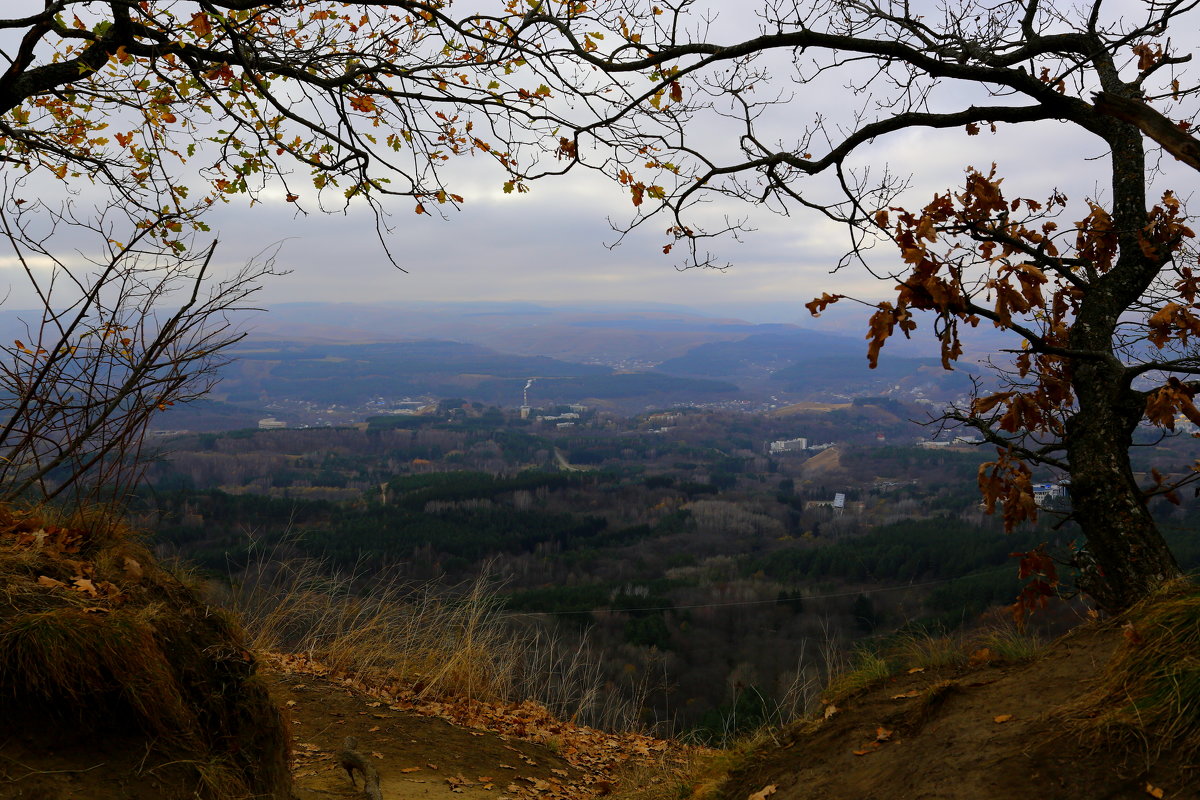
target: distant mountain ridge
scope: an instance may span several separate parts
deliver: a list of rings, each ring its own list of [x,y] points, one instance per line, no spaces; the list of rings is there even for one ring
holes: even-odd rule
[[[350,343],[393,342],[405,340],[432,339],[473,343],[511,354],[548,356],[570,361],[621,365],[628,362],[648,366],[685,354],[693,347],[710,342],[738,340],[751,335],[802,329],[786,323],[750,323],[740,319],[710,315],[679,306],[648,304],[580,306],[544,306],[526,303],[346,304],[303,303],[275,306],[252,321],[251,337],[258,341]]]
[[[861,361],[866,366],[864,347],[860,343],[847,337],[835,336],[784,326],[770,326],[785,329],[762,333],[755,333],[739,340],[708,343],[692,348],[685,355],[667,360],[659,364],[657,369],[668,373],[692,375],[730,375],[784,368],[817,354]]]
[[[235,360],[223,370],[222,394],[230,403],[257,403],[289,399],[328,405],[357,405],[376,398],[427,397],[454,397],[512,407],[520,404],[527,381],[536,378],[535,396],[542,402],[579,402],[587,400],[626,400],[635,398],[682,401],[738,392],[738,387],[731,382],[639,372],[620,372],[609,366],[568,362],[543,356],[512,355],[469,343],[438,340],[423,340],[375,344],[271,343],[248,340],[230,353]]]
[[[765,409],[802,401],[840,402],[863,395],[891,395],[934,404],[957,398],[970,389],[971,364],[951,373],[906,341],[889,342],[877,369],[869,370],[863,340],[785,323],[753,323],[665,304],[547,306],[531,303],[497,303],[369,304],[305,303],[276,306],[251,321],[248,338],[237,346],[203,418],[205,428],[250,415],[276,413],[291,420],[317,415],[316,408],[342,409],[322,422],[353,420],[398,400],[455,398],[512,408],[524,402],[528,380],[531,405],[593,403],[629,413],[675,405],[721,405]],[[165,427],[188,427],[187,414],[172,414]]]

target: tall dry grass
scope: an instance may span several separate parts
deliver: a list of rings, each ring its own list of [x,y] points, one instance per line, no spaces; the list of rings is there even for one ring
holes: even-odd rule
[[[1148,764],[1169,753],[1195,765],[1200,757],[1200,586],[1185,577],[1167,584],[1154,594],[1138,603],[1109,625],[1123,624],[1121,643],[1094,686],[1083,697],[1063,710],[1069,726],[1092,740],[1121,744],[1134,753],[1141,752]]]
[[[256,650],[303,654],[340,673],[374,685],[402,685],[425,697],[462,698],[492,702],[537,701],[560,718],[610,730],[636,730],[640,705],[636,697],[621,696],[605,684],[600,660],[583,637],[571,637],[530,617],[505,615],[495,582],[485,572],[468,585],[449,588],[435,582],[416,583],[386,574],[369,576],[360,572],[338,573],[320,561],[261,558],[232,585],[227,602],[240,616]]]

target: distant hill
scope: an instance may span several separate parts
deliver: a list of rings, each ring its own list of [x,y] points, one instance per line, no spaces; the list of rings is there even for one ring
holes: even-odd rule
[[[762,388],[771,391],[784,391],[814,398],[843,397],[901,389],[909,393],[919,389],[932,398],[950,398],[970,390],[970,376],[976,371],[971,364],[962,364],[952,373],[942,369],[939,359],[907,357],[885,352],[874,370],[868,366],[865,344],[857,339],[828,335],[786,326],[775,326],[776,330],[751,335],[739,340],[708,343],[695,347],[682,356],[664,361],[656,368],[670,374],[727,378],[745,386],[748,382],[767,382]]]
[[[865,355],[862,343],[848,337],[832,336],[785,326],[769,326],[775,330],[764,333],[757,333],[738,340],[707,343],[693,348],[684,355],[664,361],[658,365],[658,369],[671,374],[709,376],[757,375],[770,373],[794,364],[817,353],[841,358],[861,360],[865,368]]]
[[[513,355],[472,344],[435,340],[353,345],[247,342],[231,353],[236,359],[224,369],[221,389],[227,401],[235,403],[260,403],[278,399],[301,400],[319,404],[359,404],[371,399],[428,396],[462,398],[478,402],[511,406],[520,405],[526,381],[536,378],[533,394],[539,401],[578,402],[588,400],[631,400],[639,397],[681,399],[736,393],[739,387],[729,382],[672,376],[659,373],[619,372],[608,366],[576,363],[542,356]]]
[[[896,386],[909,391],[922,389],[932,397],[951,397],[967,392],[971,386],[970,376],[976,372],[968,365],[958,365],[954,371],[944,371],[938,358],[925,358],[881,357],[875,369],[870,369],[864,353],[860,359],[823,356],[805,358],[774,373],[771,377],[783,389],[796,392],[809,390],[826,391],[836,388],[843,393],[877,390]]]
[[[343,343],[393,342],[408,339],[435,339],[471,343],[509,353],[548,356],[566,360],[614,364],[629,361],[651,364],[680,355],[697,345],[712,341],[739,339],[766,329],[792,327],[780,325],[755,325],[739,319],[709,315],[679,306],[660,304],[545,306],[526,303],[393,303],[365,304],[302,303],[275,306],[253,320],[252,330],[255,340]]]

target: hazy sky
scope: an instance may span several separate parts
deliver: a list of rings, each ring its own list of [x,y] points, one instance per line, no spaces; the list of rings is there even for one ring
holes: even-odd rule
[[[793,303],[798,316],[805,314],[801,305],[825,289],[879,298],[888,288],[856,268],[828,274],[848,242],[843,229],[811,213],[785,217],[752,207],[730,206],[731,215],[748,215],[753,230],[740,243],[729,239],[716,244],[718,254],[733,264],[728,270],[676,270],[677,259],[662,254],[661,223],[610,250],[605,245],[616,238],[606,219],[627,220],[631,208],[627,195],[592,175],[536,183],[528,196],[505,196],[494,186],[478,183],[461,190],[468,202],[447,220],[411,214],[411,201],[398,201],[389,244],[407,275],[388,265],[368,214],[296,217],[294,206],[277,200],[249,209],[236,203],[218,210],[209,221],[222,236],[221,258],[234,263],[273,242],[283,241],[280,262],[294,273],[271,283],[262,296],[269,302],[308,300],[364,301],[511,300],[566,302],[605,300],[662,301],[718,309],[722,304]],[[1077,197],[1103,195],[1104,163],[1100,144],[1074,129],[1057,124],[1013,128],[998,136],[967,137],[962,131],[913,131],[876,144],[868,156],[914,175],[911,205],[924,204],[935,191],[958,185],[967,164],[985,169],[996,160],[1010,192],[1042,199],[1057,187]],[[895,263],[893,253],[879,250],[880,262]],[[1195,183],[1188,171],[1177,167],[1172,174]]]
[[[676,271],[676,259],[661,254],[665,222],[655,223],[613,251],[604,246],[616,237],[606,220],[626,221],[632,209],[628,195],[590,173],[539,182],[528,195],[504,195],[499,189],[504,178],[480,160],[460,165],[450,188],[467,198],[463,209],[446,220],[412,214],[413,200],[394,202],[389,245],[407,273],[400,273],[387,262],[365,207],[346,215],[298,217],[281,192],[250,209],[242,199],[215,210],[208,220],[222,241],[217,260],[231,266],[280,241],[280,264],[294,273],[270,282],[259,299],[264,304],[294,301],[458,301],[519,300],[539,302],[654,301],[697,306],[717,313],[755,303],[772,303],[780,320],[806,317],[802,304],[825,289],[879,298],[890,288],[854,268],[831,276],[828,271],[847,246],[845,232],[811,212],[785,217],[742,205],[714,206],[712,211],[748,218],[753,229],[741,243],[728,240],[716,246],[717,255],[733,264],[729,271]],[[862,151],[857,163],[915,176],[906,204],[915,208],[936,192],[959,184],[968,164],[984,170],[995,160],[1009,194],[1043,198],[1058,187],[1078,201],[1089,195],[1103,199],[1107,165],[1102,142],[1070,125],[1043,124],[1002,127],[998,135],[967,136],[963,130],[903,132],[880,140]],[[782,80],[780,90],[798,92],[789,103],[773,108],[768,130],[784,142],[817,114],[845,113],[850,103],[843,76],[821,83],[799,87]],[[744,0],[712,0],[715,7],[725,9],[709,37],[729,41],[752,32]],[[959,108],[985,97],[976,87],[947,87],[934,97],[935,107]],[[1171,186],[1188,198],[1197,186],[1196,173],[1173,163],[1166,165]],[[698,140],[718,150],[734,142],[715,126],[697,125]],[[893,253],[880,250],[877,263],[886,267],[898,263]],[[1196,37],[1193,31],[1171,32],[1174,42]],[[787,79],[790,67],[784,59],[775,74]]]
[[[627,221],[632,210],[628,194],[588,173],[534,184],[529,195],[505,195],[499,190],[503,177],[477,163],[464,165],[453,190],[466,197],[465,207],[445,221],[411,213],[412,201],[397,202],[390,245],[408,274],[399,273],[386,263],[368,215],[295,218],[295,208],[279,199],[249,211],[236,205],[219,211],[215,220],[224,240],[223,257],[235,260],[271,241],[286,239],[281,258],[295,273],[270,285],[263,297],[272,302],[296,300],[517,300],[559,302],[638,300],[672,302],[719,311],[722,307],[761,302],[795,310],[788,318],[808,317],[801,305],[825,289],[878,298],[890,289],[858,269],[828,274],[848,244],[845,231],[812,212],[786,217],[739,204],[714,205],[711,211],[748,219],[754,232],[715,244],[716,254],[733,265],[728,271],[676,271],[677,259],[661,254],[666,221],[654,223],[613,251],[604,246],[616,237],[606,220]],[[1058,188],[1079,204],[1088,197],[1105,201],[1108,166],[1104,143],[1076,127],[1058,123],[1000,126],[999,133],[969,136],[962,130],[910,130],[879,139],[856,156],[857,165],[914,176],[905,205],[918,208],[935,193],[960,184],[967,165],[985,170],[996,161],[1008,195],[1043,199]],[[792,84],[793,67],[785,57],[769,64],[779,84],[762,92],[793,92],[789,102],[772,108],[762,121],[766,140],[788,141],[818,113],[835,119],[866,99],[849,94],[844,73],[813,84]],[[711,0],[722,11],[708,38],[729,42],[755,33],[745,0]],[[1004,103],[973,86],[944,85],[930,99],[934,110],[961,109],[973,103]],[[729,151],[736,141],[729,126],[710,119],[696,125],[695,141],[714,151]],[[1169,158],[1155,193],[1169,186],[1187,199],[1196,189],[1198,175]],[[1195,51],[1196,31],[1172,31],[1172,42]],[[1142,4],[1121,0],[1106,7],[1140,16]],[[889,248],[878,250],[876,265],[895,268],[897,257]]]

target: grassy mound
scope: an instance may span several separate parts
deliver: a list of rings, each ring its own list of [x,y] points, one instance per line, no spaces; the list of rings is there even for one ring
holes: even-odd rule
[[[1123,615],[1122,644],[1100,677],[1096,688],[1068,710],[1078,729],[1100,743],[1122,745],[1145,754],[1151,762],[1164,753],[1174,753],[1193,763],[1200,752],[1200,586],[1183,579],[1167,586]]]
[[[21,731],[27,758],[114,741],[142,743],[140,771],[162,791],[169,783],[192,795],[220,800],[253,797],[290,798],[287,733],[238,626],[219,610],[201,602],[194,592],[161,568],[128,528],[101,515],[56,520],[48,511],[0,508],[0,716],[10,731]],[[30,789],[44,771],[35,771],[8,779]]]
[[[815,800],[876,797],[962,800],[1052,797],[1058,800],[1147,797],[1200,798],[1200,775],[1195,768],[1200,752],[1200,586],[1178,580],[1116,619],[1087,621],[1056,640],[1041,643],[1010,629],[991,630],[958,642],[936,637],[908,636],[882,642],[876,650],[861,650],[847,672],[835,677],[825,692],[822,712],[761,736],[732,766],[718,788],[703,797],[724,800],[768,797],[772,800]]]

